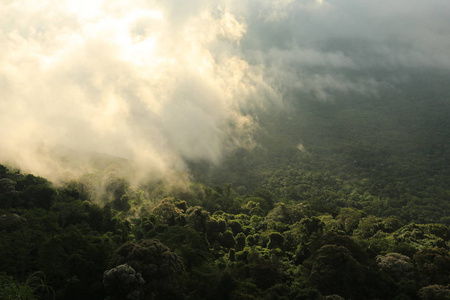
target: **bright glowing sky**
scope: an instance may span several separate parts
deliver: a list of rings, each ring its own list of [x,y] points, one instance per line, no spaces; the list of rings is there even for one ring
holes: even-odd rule
[[[294,89],[309,91],[325,101],[335,91],[375,92],[379,82],[369,76],[357,81],[347,79],[343,71],[375,68],[450,68],[450,2],[442,0],[418,1],[395,0],[387,3],[371,0],[357,2],[348,0],[200,1],[110,1],[10,0],[0,2],[0,162],[10,162],[28,171],[51,177],[55,174],[68,171],[68,166],[52,158],[55,147],[72,149],[80,153],[104,153],[129,159],[139,166],[143,173],[161,174],[184,169],[184,159],[202,159],[218,163],[225,152],[235,146],[252,147],[252,131],[257,124],[255,119],[244,111],[282,105],[284,92]],[[79,166],[73,173],[86,171],[87,167]],[[328,71],[316,74],[317,67]]]

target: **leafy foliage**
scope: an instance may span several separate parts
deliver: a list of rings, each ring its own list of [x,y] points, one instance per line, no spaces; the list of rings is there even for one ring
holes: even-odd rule
[[[87,174],[78,179],[56,186],[45,179],[0,165],[0,271],[0,298],[25,299],[231,299],[448,299],[450,282],[450,134],[448,73],[441,78],[412,73],[413,86],[381,89],[378,98],[337,94],[335,101],[319,102],[304,94],[294,95],[288,109],[276,112],[259,113],[260,130],[255,133],[256,148],[252,149],[237,148],[227,154],[220,166],[211,166],[204,162],[189,162],[193,183],[187,188],[168,189],[158,181],[135,186],[117,176],[114,165],[97,174]],[[433,86],[442,93],[429,98],[425,85]]]

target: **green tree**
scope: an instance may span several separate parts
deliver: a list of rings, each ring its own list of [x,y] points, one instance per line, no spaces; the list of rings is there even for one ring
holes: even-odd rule
[[[17,191],[15,189],[16,182],[8,178],[1,178],[0,181],[0,209],[7,209],[11,208],[12,205],[16,199],[17,195]]]
[[[163,224],[173,225],[177,224],[176,223],[177,218],[181,216],[182,212],[182,210],[176,206],[173,200],[166,198],[165,198],[155,207],[151,210],[151,215],[155,217],[156,222]]]
[[[269,236],[269,241],[267,245],[267,248],[272,249],[277,248],[281,248],[285,242],[285,237],[281,234],[278,232],[271,232]]]
[[[283,203],[279,203],[276,207],[269,212],[266,217],[266,221],[280,222],[282,223],[291,225],[299,221],[306,216],[306,209],[307,209],[304,205],[300,204],[294,205],[288,205]]]
[[[379,268],[391,276],[395,281],[399,281],[403,279],[407,279],[411,278],[413,267],[412,263],[410,258],[404,255],[397,253],[388,253],[385,255],[378,255],[376,258],[377,263]]]
[[[424,248],[419,251],[414,255],[413,260],[416,266],[417,270],[416,274],[418,283],[423,286],[436,284],[441,285],[445,285],[450,284],[450,255],[449,251],[443,248],[434,247],[432,248]]]
[[[326,295],[337,294],[346,298],[359,299],[363,297],[360,289],[364,282],[364,267],[355,260],[348,249],[342,246],[332,245],[324,245],[315,253],[310,278],[311,281],[321,293]]]
[[[137,273],[133,268],[126,264],[124,264],[113,268],[104,272],[103,279],[103,284],[105,288],[109,295],[108,300],[120,300],[124,299],[131,300],[138,300],[143,298],[143,295],[141,289],[145,282],[140,273]]]
[[[436,285],[431,285],[424,287],[419,290],[419,296],[421,300],[446,300],[450,299],[450,287],[448,286]]]
[[[199,232],[206,233],[207,229],[207,224],[210,218],[210,213],[202,209],[202,207],[196,206],[194,207],[190,207],[186,212],[186,218],[189,226]]]
[[[353,231],[358,227],[359,223],[361,220],[365,215],[363,211],[352,208],[342,208],[336,218],[342,230],[343,230],[348,234],[353,234]]]
[[[121,246],[114,254],[109,264],[111,268],[121,265],[126,264],[133,268],[136,272],[141,274],[145,282],[143,286],[144,294],[147,299],[178,299],[183,293],[181,278],[184,268],[181,258],[158,240],[142,240],[138,243],[128,242]]]

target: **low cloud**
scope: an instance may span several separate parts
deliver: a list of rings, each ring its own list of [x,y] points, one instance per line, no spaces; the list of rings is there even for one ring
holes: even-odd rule
[[[394,72],[405,73],[411,70],[428,69],[450,69],[450,58],[447,54],[450,50],[450,2],[443,0],[434,0],[423,2],[415,2],[400,0],[383,3],[373,0],[356,2],[347,0],[302,0],[298,1],[279,1],[284,4],[277,7],[250,1],[252,8],[247,16],[248,33],[242,42],[245,46],[244,51],[251,62],[264,64],[270,70],[265,75],[283,86],[282,92],[298,89],[311,92],[320,99],[330,98],[334,91],[339,92],[345,91],[375,94],[379,87],[387,85],[396,80],[401,80]],[[358,77],[348,76],[358,73]],[[271,17],[274,13],[278,17]]]
[[[393,70],[431,68],[450,69],[450,2],[443,0],[420,2],[398,0],[387,3],[371,0],[360,2],[342,0],[214,1],[126,1],[45,1],[11,0],[0,3],[0,161],[14,164],[25,170],[55,179],[63,174],[67,177],[89,171],[92,165],[89,159],[79,159],[87,153],[122,158],[130,162],[140,177],[153,176],[157,178],[185,171],[185,160],[204,160],[218,164],[225,153],[236,146],[253,147],[252,132],[258,125],[253,112],[281,103],[283,96],[297,90],[307,92],[322,100],[328,100],[336,92],[354,92],[371,95],[393,77],[376,75],[371,70],[378,69],[387,74]],[[84,163],[69,163],[72,156]]]
[[[265,82],[260,67],[251,65],[240,56],[239,42],[246,33],[246,24],[225,7],[208,5],[197,0],[187,5],[169,1],[162,6],[149,2],[143,4],[137,1],[117,5],[104,1],[69,1],[62,4],[58,1],[48,1],[41,5],[25,1],[13,1],[2,5],[0,73],[0,136],[2,140],[0,159],[30,171],[55,179],[63,173],[82,173],[89,170],[90,164],[73,166],[55,157],[63,148],[78,155],[97,153],[128,159],[136,168],[136,174],[151,175],[159,178],[184,170],[184,160],[206,160],[217,164],[228,149],[238,146],[252,146],[251,132],[256,125],[253,117],[245,112],[253,106],[279,99],[277,92]]]

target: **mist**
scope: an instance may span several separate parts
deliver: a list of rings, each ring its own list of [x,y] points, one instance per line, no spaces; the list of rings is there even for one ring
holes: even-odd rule
[[[150,177],[158,179],[177,177],[179,173],[187,171],[186,162],[202,160],[218,165],[226,153],[237,147],[251,148],[256,145],[252,134],[259,125],[256,111],[261,110],[282,109],[286,96],[295,91],[309,92],[320,101],[332,100],[334,92],[351,92],[376,95],[381,86],[406,78],[398,75],[410,69],[433,68],[450,69],[450,2],[437,0],[425,2],[396,0],[387,4],[370,0],[359,3],[345,0],[294,1],[290,0],[268,1],[128,1],[95,1],[3,1],[0,10],[0,161],[53,180],[65,179],[93,171],[99,157],[126,161],[137,180]],[[383,71],[386,76],[375,76],[374,69]],[[356,71],[359,76],[349,76]]]
[[[0,73],[1,83],[1,160],[17,165],[25,170],[41,174],[53,179],[64,173],[69,176],[89,171],[91,166],[90,159],[79,159],[96,153],[129,160],[137,176],[149,176],[163,177],[184,170],[184,160],[205,160],[217,164],[224,152],[236,146],[252,147],[251,133],[256,124],[252,116],[243,112],[254,106],[264,105],[264,101],[278,101],[279,94],[263,80],[261,67],[251,65],[240,56],[239,43],[246,31],[246,24],[225,8],[210,6],[199,1],[184,7],[177,2],[160,4],[151,2],[109,3],[105,1],[47,2],[41,5],[25,1],[14,1],[2,6],[1,41],[2,52]],[[76,166],[66,163],[74,158],[74,153],[78,158]],[[61,152],[65,162],[54,156]]]

